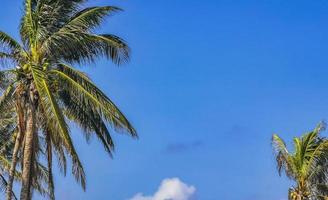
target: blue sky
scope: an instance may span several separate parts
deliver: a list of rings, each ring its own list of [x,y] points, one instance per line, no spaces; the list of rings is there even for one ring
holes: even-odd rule
[[[271,135],[276,132],[289,141],[296,136],[312,129],[319,121],[327,118],[328,114],[328,56],[328,2],[323,0],[310,1],[258,0],[178,0],[112,0],[90,0],[90,5],[118,5],[126,10],[108,19],[100,31],[118,34],[128,41],[132,49],[132,60],[128,65],[118,68],[104,59],[99,59],[97,65],[83,68],[92,78],[119,106],[135,126],[140,136],[139,140],[135,141],[126,136],[115,134],[116,150],[113,161],[108,157],[96,139],[87,145],[78,129],[73,128],[72,134],[87,172],[87,192],[83,193],[71,176],[64,178],[56,173],[57,193],[58,199],[101,199],[126,200],[138,193],[150,195],[155,192],[163,179],[177,177],[187,184],[195,187],[198,200],[280,200],[285,198],[290,184],[287,179],[278,177],[270,143]],[[1,2],[0,13],[0,29],[17,37],[17,28],[22,9],[22,0],[9,0]]]

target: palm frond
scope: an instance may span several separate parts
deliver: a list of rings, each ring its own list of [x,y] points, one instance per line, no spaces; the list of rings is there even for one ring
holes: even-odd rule
[[[22,40],[27,44],[33,44],[35,41],[36,31],[37,27],[36,29],[37,22],[36,24],[35,17],[34,8],[36,7],[37,1],[38,0],[25,0],[25,4],[24,7],[25,13],[21,21],[20,32]]]
[[[296,182],[296,186],[291,189],[289,193],[291,199],[299,198],[313,200],[322,199],[326,194],[321,190],[323,185],[325,185],[328,181],[328,145],[327,140],[320,136],[320,132],[325,129],[325,123],[320,123],[314,130],[303,135],[303,136],[294,138],[294,152],[292,153],[288,152],[286,145],[280,137],[276,135],[273,136],[273,146],[276,152],[279,173],[284,170],[287,176]]]
[[[78,101],[79,99],[82,104],[82,102],[86,103],[84,107],[86,108],[89,107],[96,110],[93,112],[98,113],[108,121],[113,127],[118,129],[122,129],[128,132],[132,137],[137,137],[137,133],[133,127],[123,114],[107,96],[99,89],[84,75],[71,67],[64,64],[60,64],[59,69],[50,71],[55,74],[60,78],[61,82],[65,84],[65,85],[69,90],[71,94],[76,96]]]
[[[1,120],[0,124],[0,128],[4,128],[6,127],[8,123],[10,123],[14,120],[15,113],[13,112],[15,108],[15,99],[14,95],[15,89],[16,88],[11,85],[9,85],[0,98],[0,116],[2,120]]]
[[[276,154],[276,158],[279,175],[281,175],[282,171],[284,170],[287,176],[291,178],[295,177],[297,173],[295,169],[294,162],[292,157],[289,153],[285,143],[278,135],[274,134],[272,138],[272,144]]]
[[[104,57],[111,60],[117,65],[129,62],[130,50],[126,42],[118,36],[107,34],[95,34],[95,30],[106,18],[122,10],[113,6],[81,7],[88,0],[24,0],[24,12],[20,26],[21,43],[0,30],[0,61],[14,69],[7,71],[0,71],[0,134],[0,145],[8,147],[0,149],[0,167],[6,174],[9,169],[11,158],[11,139],[14,138],[21,124],[17,122],[15,108],[18,99],[22,98],[22,108],[26,114],[25,118],[37,119],[33,125],[36,129],[34,142],[22,141],[22,148],[33,150],[28,152],[19,151],[17,159],[19,166],[25,169],[25,173],[17,172],[15,179],[24,181],[22,192],[28,197],[35,189],[43,195],[49,195],[50,199],[55,199],[53,173],[53,156],[57,157],[60,170],[66,175],[67,159],[71,159],[73,175],[85,191],[86,183],[84,169],[73,144],[68,123],[69,121],[77,123],[85,134],[87,141],[92,136],[96,136],[102,143],[106,151],[111,155],[114,150],[114,144],[109,130],[122,131],[137,139],[136,131],[128,120],[112,101],[83,73],[64,63],[86,63],[95,62],[98,57]],[[30,175],[26,174],[28,168],[23,166],[24,157],[30,159],[31,166]],[[28,191],[30,187],[24,187],[30,183],[33,191]],[[42,166],[42,162],[47,162],[47,167]],[[28,111],[32,106],[33,112]]]
[[[89,36],[94,39],[100,45],[98,46],[102,48],[102,52],[107,58],[112,60],[115,64],[120,65],[120,64],[128,62],[130,58],[130,49],[124,40],[120,38],[117,36],[109,34],[103,34],[97,35],[94,34]]]
[[[108,6],[102,7],[92,7],[86,8],[76,13],[62,25],[54,32],[46,38],[42,38],[41,41],[45,40],[43,43],[42,49],[45,50],[49,49],[48,46],[55,45],[57,41],[63,40],[71,34],[79,32],[83,32],[88,31],[100,25],[100,24],[104,19],[104,17],[112,13],[119,11],[120,9],[116,7]],[[62,14],[60,11],[62,11],[62,6],[55,6],[50,8],[53,10],[58,9],[60,10],[58,12]],[[58,16],[54,16],[54,20],[58,21]]]
[[[49,129],[56,130],[51,133],[58,133],[57,136],[66,149],[72,160],[73,165],[72,172],[77,180],[81,185],[84,190],[85,188],[85,174],[82,165],[76,152],[70,136],[68,126],[65,121],[65,118],[56,101],[52,93],[51,92],[44,73],[38,68],[32,67],[32,72],[35,83],[40,96],[40,103],[44,111],[47,125]]]
[[[309,156],[307,156],[307,165],[305,170],[309,172],[308,174],[310,177],[312,173],[313,175],[313,171],[311,171],[311,168],[313,168],[314,164],[319,161],[319,160],[324,153],[327,152],[328,148],[328,142],[327,140],[323,140],[319,138],[318,137],[321,131],[325,130],[325,124],[323,123],[319,123],[319,124],[312,132],[308,134],[309,136],[307,137],[312,137],[310,141],[312,142],[307,144],[312,147],[308,153],[309,153]]]
[[[86,139],[89,140],[91,136],[92,133],[95,133],[97,137],[102,143],[103,144],[105,149],[109,154],[111,156],[112,156],[112,152],[114,149],[114,144],[110,134],[106,126],[105,122],[104,122],[99,114],[94,112],[92,109],[83,107],[82,106],[78,104],[79,100],[74,100],[69,94],[68,92],[62,92],[61,97],[62,100],[66,110],[66,116],[72,121],[79,125],[79,126],[83,131],[86,135]]]
[[[8,54],[12,54],[16,52],[21,51],[22,48],[20,44],[14,39],[4,32],[2,31],[0,31],[0,43],[2,50]]]
[[[92,7],[84,9],[72,16],[71,19],[58,30],[42,42],[41,52],[48,57],[50,57],[55,60],[64,60],[67,62],[94,62],[95,57],[104,56],[110,59],[116,64],[121,64],[129,61],[130,49],[124,40],[115,35],[107,34],[97,35],[90,32],[93,28],[97,27],[103,21],[104,17],[121,10],[119,8],[111,6],[105,6],[103,7]]]

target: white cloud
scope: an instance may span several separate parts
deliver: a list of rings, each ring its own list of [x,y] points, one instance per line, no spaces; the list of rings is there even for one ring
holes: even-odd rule
[[[130,199],[131,200],[193,200],[195,199],[195,195],[196,189],[194,186],[189,186],[181,181],[179,178],[172,178],[170,179],[164,179],[161,184],[160,186],[153,196],[145,196],[141,193],[136,194],[135,196]]]

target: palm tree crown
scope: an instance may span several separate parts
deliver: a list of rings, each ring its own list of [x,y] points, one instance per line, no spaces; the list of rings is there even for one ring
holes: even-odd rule
[[[54,185],[52,177],[52,158],[54,154],[57,158],[63,172],[66,173],[66,158],[70,157],[72,164],[72,173],[85,190],[85,174],[80,160],[77,154],[71,138],[68,122],[73,122],[79,125],[87,139],[94,134],[99,138],[107,152],[111,155],[114,145],[107,125],[111,125],[111,129],[118,131],[123,131],[134,137],[137,137],[136,131],[122,113],[108,97],[94,84],[86,74],[72,67],[76,64],[86,64],[93,63],[100,56],[104,56],[118,65],[129,61],[129,46],[120,38],[111,34],[95,34],[95,30],[107,16],[122,10],[116,7],[109,6],[81,8],[85,0],[25,0],[25,12],[20,23],[20,32],[21,42],[17,41],[5,33],[0,31],[0,59],[6,65],[6,69],[0,72],[1,86],[3,93],[0,104],[0,113],[16,113],[17,120],[12,124],[18,127],[20,136],[15,143],[16,150],[13,154],[14,162],[11,172],[15,171],[16,159],[22,166],[22,184],[21,199],[31,199],[32,192],[30,186],[38,170],[36,164],[40,156],[44,156],[47,161],[47,168],[49,172],[48,184],[51,198],[54,199]],[[10,193],[11,188],[6,192]]]
[[[326,169],[327,165],[326,159],[328,147],[328,141],[320,136],[320,133],[325,127],[324,123],[320,123],[314,130],[298,138],[294,137],[294,152],[289,152],[285,143],[278,135],[274,134],[272,138],[273,147],[274,147],[279,175],[284,171],[287,177],[296,182],[296,186],[289,190],[289,199],[296,200],[324,199],[326,197],[326,193],[319,189],[327,182],[328,174]]]

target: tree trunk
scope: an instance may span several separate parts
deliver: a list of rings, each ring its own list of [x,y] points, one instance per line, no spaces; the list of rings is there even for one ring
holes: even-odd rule
[[[48,131],[46,134],[47,156],[47,162],[49,174],[48,183],[49,196],[51,200],[55,200],[54,187],[53,177],[52,170],[52,146],[50,136]]]
[[[17,160],[17,156],[19,151],[21,140],[21,135],[22,135],[20,131],[19,130],[17,137],[15,141],[15,145],[14,147],[12,160],[10,168],[9,177],[7,186],[6,191],[6,198],[7,200],[11,200],[13,195],[12,189],[13,187],[13,183],[15,175]]]
[[[28,104],[27,112],[26,129],[25,136],[24,157],[23,162],[22,183],[21,194],[20,199],[23,200],[31,200],[31,191],[32,175],[32,171],[34,159],[34,150],[35,130],[36,132],[35,123],[35,107],[33,103],[32,102],[29,106]]]
[[[25,125],[24,116],[24,112],[22,108],[21,103],[18,99],[17,101],[16,106],[17,117],[18,127],[18,131],[17,136],[15,142],[12,159],[9,175],[8,182],[6,190],[6,198],[7,200],[11,200],[13,195],[13,190],[12,192],[13,185],[16,169],[17,161],[18,157],[18,153],[22,142],[22,136],[24,131],[25,133]]]

